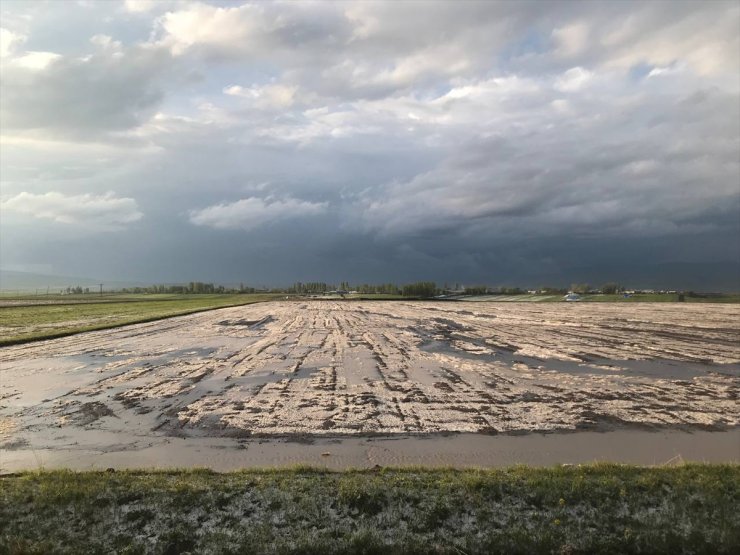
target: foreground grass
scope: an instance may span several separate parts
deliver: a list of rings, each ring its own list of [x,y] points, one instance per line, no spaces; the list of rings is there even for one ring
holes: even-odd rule
[[[670,468],[649,468],[609,465],[544,469],[518,467],[502,470],[465,470],[385,469],[378,471],[329,472],[307,468],[218,474],[208,471],[147,472],[143,471],[74,473],[69,471],[32,472],[0,478],[0,552],[20,553],[324,553],[731,553],[740,543],[740,465],[688,465]]]
[[[211,295],[152,295],[146,298],[119,296],[106,298],[98,302],[80,302],[76,299],[66,304],[46,304],[0,307],[0,346],[22,343],[30,341],[64,336],[82,332],[109,328],[219,308],[248,304],[269,300],[283,296],[267,294],[215,294]]]

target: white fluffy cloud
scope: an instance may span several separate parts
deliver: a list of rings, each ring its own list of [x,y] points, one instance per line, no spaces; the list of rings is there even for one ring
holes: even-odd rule
[[[555,88],[560,91],[565,92],[574,92],[583,88],[593,77],[593,73],[581,67],[576,67],[568,70],[560,77],[555,81]]]
[[[31,70],[41,70],[46,69],[49,64],[62,57],[59,54],[51,52],[35,51],[30,51],[21,56],[19,56],[12,60],[11,64],[18,67]]]
[[[111,230],[120,229],[141,219],[143,215],[139,210],[136,202],[133,198],[117,197],[112,191],[101,195],[90,194],[68,195],[58,192],[49,192],[42,194],[37,194],[22,192],[3,201],[0,206],[3,210],[7,210],[41,219],[51,220],[59,223],[79,225],[94,228]]]
[[[4,58],[10,56],[16,46],[24,41],[25,37],[24,37],[5,28],[0,28],[0,58]]]
[[[265,109],[280,109],[284,110],[289,108],[296,102],[298,90],[296,86],[277,85],[270,84],[262,86],[243,87],[238,85],[234,85],[224,88],[223,92],[227,95],[237,97],[248,99],[254,107]]]
[[[280,199],[264,199],[251,197],[230,203],[217,204],[203,209],[191,211],[189,217],[191,223],[201,226],[206,226],[218,229],[234,229],[251,230],[261,226],[282,220],[320,215],[326,211],[327,205],[323,203],[313,203],[292,198]]]
[[[128,12],[137,13],[142,13],[148,12],[152,10],[156,7],[158,3],[162,4],[162,0],[141,0],[124,0],[124,7]]]
[[[167,55],[163,52],[145,49],[130,49],[124,55],[114,49],[108,48],[83,58],[78,58],[43,52],[27,52],[4,64],[2,81],[0,85],[0,125],[5,136],[14,133],[32,133],[41,138],[86,139],[138,126],[152,116],[163,95],[159,83],[166,68]]]
[[[260,27],[258,19],[262,10],[259,6],[249,5],[230,7],[218,7],[196,2],[184,9],[167,12],[158,20],[164,34],[163,43],[170,47],[175,55],[183,54],[190,47],[201,45],[224,51],[231,49],[241,49],[250,38],[251,34],[258,32]]]

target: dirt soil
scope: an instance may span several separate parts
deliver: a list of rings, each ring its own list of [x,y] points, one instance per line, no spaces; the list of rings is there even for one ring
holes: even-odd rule
[[[740,425],[740,306],[711,304],[513,304],[450,302],[292,301],[243,306],[0,349],[0,448],[6,451],[22,449],[145,449],[166,438],[340,437],[357,435],[468,432],[491,434],[528,434],[533,432],[602,431],[626,429],[704,431],[732,430]]]

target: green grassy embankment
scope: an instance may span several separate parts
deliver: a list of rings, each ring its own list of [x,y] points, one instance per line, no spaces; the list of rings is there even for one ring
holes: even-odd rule
[[[200,295],[110,295],[95,302],[92,295],[79,298],[56,299],[53,304],[30,304],[32,299],[18,299],[13,301],[26,304],[0,306],[0,346],[10,345],[43,339],[61,337],[87,331],[105,329],[219,308],[249,304],[284,297],[284,295],[264,294],[204,294]]]
[[[501,470],[403,469],[333,472],[307,468],[275,470],[250,470],[221,474],[203,470],[98,472],[43,471],[0,477],[0,553],[380,553],[669,553],[732,553],[740,543],[740,465],[690,465],[654,468],[600,464],[586,466],[547,468],[515,467]]]

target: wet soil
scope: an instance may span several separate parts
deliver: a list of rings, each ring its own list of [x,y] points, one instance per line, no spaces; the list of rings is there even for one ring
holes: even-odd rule
[[[734,305],[668,304],[499,304],[452,302],[356,302],[309,301],[267,303],[220,310],[0,349],[0,468],[24,452],[143,452],[167,441],[202,441],[221,438],[234,447],[240,442],[280,438],[309,440],[381,435],[408,437],[455,433],[500,436],[562,432],[658,431],[689,432],[735,430],[740,423],[740,308]]]

